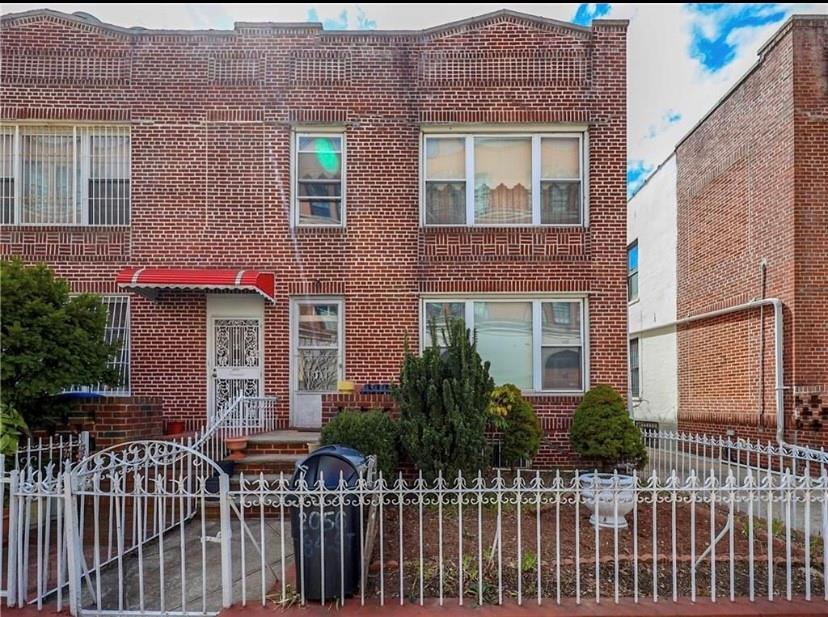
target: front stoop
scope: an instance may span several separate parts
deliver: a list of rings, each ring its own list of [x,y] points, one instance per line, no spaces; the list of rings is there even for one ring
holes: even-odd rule
[[[248,439],[245,458],[236,462],[236,474],[254,475],[259,473],[278,476],[282,472],[289,476],[294,471],[296,462],[303,458],[319,445],[320,439],[320,432],[290,430],[290,429],[252,435]]]

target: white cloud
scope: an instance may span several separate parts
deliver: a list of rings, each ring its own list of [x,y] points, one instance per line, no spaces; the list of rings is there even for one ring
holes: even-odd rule
[[[779,27],[779,23],[734,30],[727,40],[737,46],[734,60],[715,73],[703,70],[698,61],[690,56],[691,25],[696,24],[712,37],[719,28],[714,18],[699,15],[680,4],[614,4],[606,17],[631,19],[628,37],[628,158],[641,164],[645,168],[654,168],[671,153],[678,140],[698,121],[755,61],[757,48]],[[62,3],[49,6],[64,12],[87,11],[103,21],[126,26],[139,25],[152,28],[231,28],[234,21],[304,21],[312,8],[320,20],[340,20],[343,9],[348,11],[348,22],[351,26],[360,10],[381,29],[420,29],[504,8],[569,21],[574,17],[579,4],[233,4],[108,4]],[[785,5],[789,11],[804,13],[828,13],[828,4]],[[5,3],[2,9],[4,13],[43,7],[35,4]],[[680,119],[670,122],[665,119],[668,113],[680,114]]]

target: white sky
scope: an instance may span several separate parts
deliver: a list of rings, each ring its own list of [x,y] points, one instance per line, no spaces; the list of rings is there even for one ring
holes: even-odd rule
[[[756,51],[780,26],[784,17],[792,13],[827,13],[828,2],[805,4],[757,4],[747,7],[731,4],[698,10],[683,4],[612,4],[604,17],[629,19],[628,46],[628,158],[632,168],[652,169],[669,155],[676,143],[715,103],[756,60]],[[322,22],[333,20],[343,27],[356,28],[365,23],[360,18],[374,22],[379,29],[419,29],[504,8],[569,21],[573,20],[580,4],[196,4],[121,4],[59,3],[54,4],[2,3],[2,13],[47,7],[66,12],[87,11],[105,22],[126,26],[178,29],[207,28],[230,29],[235,21],[306,21],[314,15]],[[701,36],[721,39],[735,49],[734,58],[716,71],[708,69],[690,52],[695,37]],[[733,19],[734,13],[748,10],[747,18]],[[760,16],[774,11],[773,20],[763,20]],[[587,5],[590,13],[595,12],[595,5]]]

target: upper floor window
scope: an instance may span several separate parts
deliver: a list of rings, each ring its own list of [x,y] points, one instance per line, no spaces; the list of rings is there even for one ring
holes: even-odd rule
[[[7,125],[0,128],[0,205],[3,224],[40,225],[128,225],[130,220],[131,142],[129,126],[57,125]]]
[[[301,226],[342,226],[344,222],[344,167],[343,163],[344,145],[344,134],[309,134],[297,133],[295,139],[294,224]]]
[[[486,135],[426,135],[424,140],[423,221],[425,225],[478,225],[483,226],[582,225],[584,220],[583,134],[544,134],[524,135],[490,134]]]
[[[628,303],[638,299],[638,244],[637,240],[630,244],[627,249],[628,271]]]

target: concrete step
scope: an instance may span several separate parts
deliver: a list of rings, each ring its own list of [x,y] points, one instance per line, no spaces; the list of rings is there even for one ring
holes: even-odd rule
[[[252,435],[248,437],[246,452],[250,455],[278,454],[291,455],[306,455],[320,443],[320,433],[315,431],[281,430]]]
[[[247,450],[248,454],[245,458],[236,462],[236,474],[243,473],[246,475],[256,475],[260,473],[271,475],[278,475],[281,471],[288,475],[292,474],[294,470],[296,462],[304,458],[308,452],[307,447],[303,453],[286,453],[282,452],[272,453],[251,453],[251,450]]]

